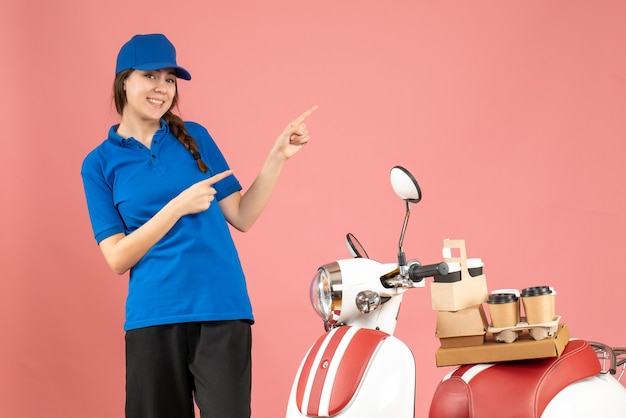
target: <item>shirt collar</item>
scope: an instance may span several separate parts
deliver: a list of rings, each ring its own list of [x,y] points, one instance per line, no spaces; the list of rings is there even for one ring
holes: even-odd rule
[[[117,133],[117,130],[120,124],[112,125],[109,131],[108,138],[117,144],[124,145],[131,141],[125,141],[126,138],[124,138]],[[163,119],[161,119],[161,125],[159,129],[155,132],[155,137],[158,137],[169,134],[170,130],[168,123]]]

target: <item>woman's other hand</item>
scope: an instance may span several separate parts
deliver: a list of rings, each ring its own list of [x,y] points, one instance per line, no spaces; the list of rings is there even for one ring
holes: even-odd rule
[[[277,139],[274,149],[282,155],[285,159],[289,159],[304,147],[310,140],[310,136],[305,123],[303,122],[318,108],[317,104],[303,113],[287,125]]]

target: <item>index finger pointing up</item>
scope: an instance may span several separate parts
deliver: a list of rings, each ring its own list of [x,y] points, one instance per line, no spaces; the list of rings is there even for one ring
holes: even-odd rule
[[[299,116],[293,121],[295,124],[299,124],[302,122],[311,115],[314,111],[318,109],[318,107],[320,106],[316,105],[307,110]]]

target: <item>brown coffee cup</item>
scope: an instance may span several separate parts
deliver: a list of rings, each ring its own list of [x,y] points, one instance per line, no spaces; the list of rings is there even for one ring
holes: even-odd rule
[[[517,325],[519,321],[519,300],[516,294],[510,293],[493,293],[488,296],[487,304],[488,305],[493,328],[502,328],[513,327]]]
[[[522,301],[527,322],[529,325],[546,323],[554,321],[556,316],[555,309],[555,292],[548,286],[537,286],[523,289],[521,293]]]

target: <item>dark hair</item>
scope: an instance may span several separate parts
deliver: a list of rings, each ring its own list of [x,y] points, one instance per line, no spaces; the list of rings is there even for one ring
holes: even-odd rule
[[[173,99],[172,105],[164,115],[163,118],[168,124],[172,133],[179,141],[192,155],[196,161],[201,172],[207,172],[208,167],[201,157],[198,146],[194,138],[189,135],[182,119],[177,115],[172,112],[172,109],[177,106],[178,100],[178,93],[177,90]],[[113,85],[113,97],[117,113],[122,115],[124,107],[127,103],[127,99],[124,87],[124,82],[135,69],[130,69],[121,72],[116,75]]]

